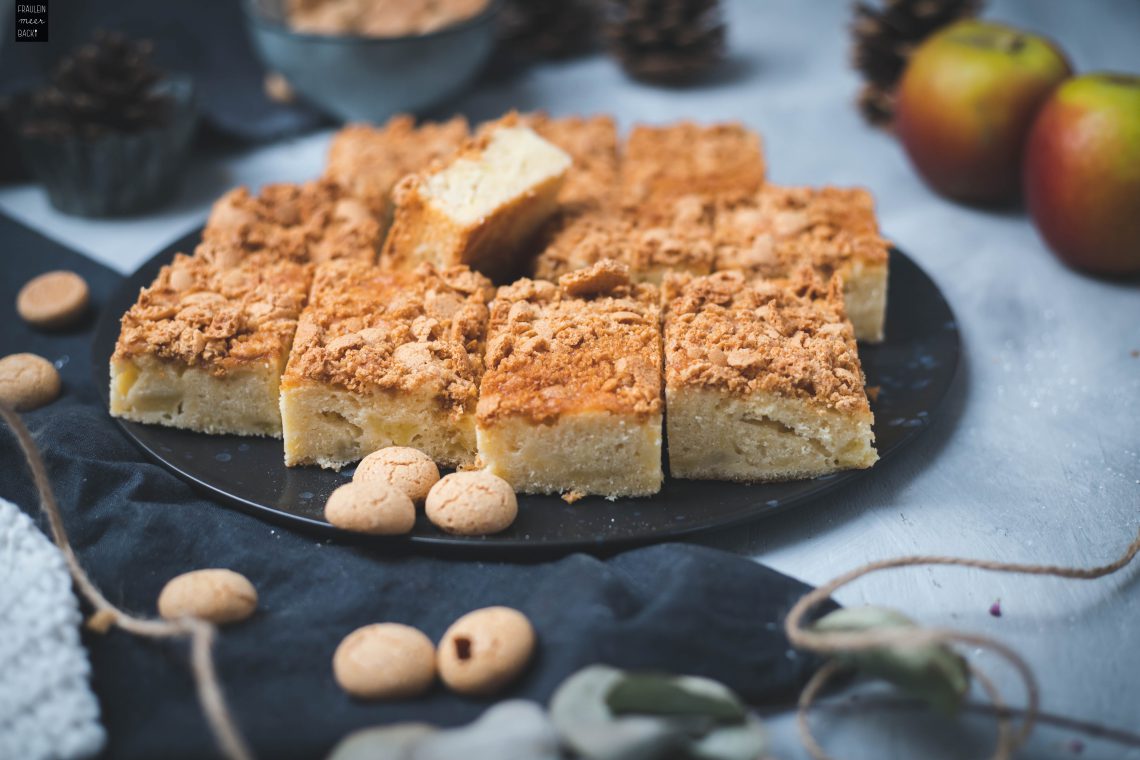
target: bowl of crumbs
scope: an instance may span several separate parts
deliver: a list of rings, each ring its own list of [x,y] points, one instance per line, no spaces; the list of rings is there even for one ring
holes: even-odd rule
[[[254,44],[270,73],[266,89],[274,99],[300,98],[344,121],[382,121],[399,112],[422,112],[460,93],[480,71],[495,47],[497,0],[426,0],[417,3],[404,0],[245,0],[243,6]]]

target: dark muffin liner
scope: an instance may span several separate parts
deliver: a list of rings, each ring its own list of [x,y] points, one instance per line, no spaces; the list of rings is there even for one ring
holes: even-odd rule
[[[17,128],[23,163],[38,182],[45,186],[51,205],[64,213],[92,217],[121,216],[152,210],[171,199],[180,188],[197,121],[196,100],[192,83],[188,78],[170,77],[157,85],[157,90],[170,94],[172,102],[168,123],[164,126],[136,133],[110,133],[94,138],[78,136],[52,137],[25,134]]]

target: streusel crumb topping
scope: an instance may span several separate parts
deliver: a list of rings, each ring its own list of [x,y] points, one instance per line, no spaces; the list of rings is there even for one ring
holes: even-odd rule
[[[474,407],[483,366],[484,335],[493,288],[487,278],[460,265],[439,270],[425,264],[409,272],[394,272],[353,261],[334,261],[317,268],[311,299],[301,318],[283,382],[287,384],[306,380],[332,384],[359,393],[377,389],[407,391],[430,389],[449,407],[460,412]]]
[[[835,277],[825,283],[806,268],[787,281],[748,280],[740,271],[722,272],[702,277],[669,275],[664,286],[665,324],[666,384],[669,388],[693,387],[718,388],[740,396],[762,391],[806,400],[846,413],[861,413],[869,411],[853,330],[844,313],[840,282]]]
[[[153,285],[142,290],[136,303],[123,315],[115,359],[149,356],[207,369],[217,377],[250,362],[276,361],[287,350],[306,296],[311,274],[311,266],[254,254],[235,266],[218,267],[205,259],[178,254],[171,265],[163,267]]]
[[[691,194],[717,195],[754,193],[763,184],[765,169],[759,136],[738,123],[702,125],[691,122],[681,122],[661,127],[636,126],[629,135],[621,167],[622,203],[628,206],[640,206]]]
[[[641,419],[661,412],[661,366],[658,289],[650,285],[629,284],[619,265],[608,261],[599,263],[589,272],[568,277],[563,287],[550,282],[524,279],[499,289],[491,308],[485,371],[477,410],[481,425],[506,416],[521,416],[539,424],[550,424],[567,413],[601,411]],[[590,293],[589,297],[577,297],[574,293]]]
[[[397,182],[405,176],[425,169],[435,161],[448,158],[469,138],[469,127],[465,118],[458,116],[444,122],[424,122],[417,127],[412,116],[400,115],[392,118],[382,127],[359,124],[350,125],[338,131],[331,142],[325,176],[349,189],[353,196],[361,199],[375,215],[381,216],[389,212],[389,195]]]
[[[723,199],[716,214],[717,269],[741,268],[764,276],[782,276],[805,264],[815,267],[826,276],[852,261],[879,265],[887,263],[889,243],[880,236],[874,210],[873,199],[867,191],[857,188],[788,188],[766,185],[760,192],[752,196]]]
[[[349,195],[343,187],[328,179],[301,184],[282,183],[266,185],[256,197],[243,186],[230,191],[215,203],[203,233],[204,243],[226,246],[246,254],[261,252],[303,263],[313,263],[344,258],[373,261],[383,238],[381,226],[372,213],[361,201]]]

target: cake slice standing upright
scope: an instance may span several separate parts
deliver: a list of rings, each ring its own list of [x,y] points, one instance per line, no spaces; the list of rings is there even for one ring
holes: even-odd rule
[[[499,289],[491,308],[486,359],[477,414],[479,456],[487,468],[523,493],[593,494],[607,497],[651,495],[659,490],[663,479],[661,459],[662,412],[661,383],[662,362],[657,287],[630,283],[625,266],[605,260],[588,269],[562,277],[560,284],[524,279]]]
[[[480,136],[467,143],[450,161],[402,179],[394,191],[395,214],[380,260],[386,268],[408,270],[423,262],[439,267],[466,265],[496,279],[508,278],[521,268],[529,240],[556,209],[558,196],[572,159],[567,154],[518,122],[518,117],[513,114],[482,130]]]
[[[812,477],[846,469],[870,467],[877,459],[870,410],[852,328],[845,318],[839,280],[821,281],[811,270],[802,270],[787,282],[751,280],[740,271],[722,272],[703,277],[669,276],[664,285],[665,388],[670,472],[675,478],[768,481]]]

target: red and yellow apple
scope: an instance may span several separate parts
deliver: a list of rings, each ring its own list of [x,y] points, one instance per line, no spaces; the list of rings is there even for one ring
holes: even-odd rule
[[[1140,274],[1140,76],[1097,72],[1071,79],[1061,85],[1044,104],[1031,129],[1025,152],[1024,191],[1028,210],[1043,238],[1062,260],[1076,268],[1107,275]]]
[[[908,156],[926,182],[937,192],[963,202],[988,205],[1008,204],[1017,200],[1021,185],[1021,162],[1024,144],[1036,112],[1053,89],[1071,74],[1070,64],[1057,47],[1045,38],[1002,25],[975,20],[954,23],[924,41],[911,56],[899,86],[895,128]]]

